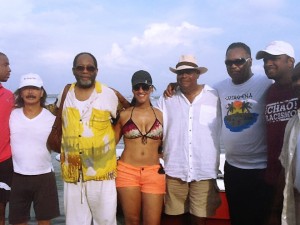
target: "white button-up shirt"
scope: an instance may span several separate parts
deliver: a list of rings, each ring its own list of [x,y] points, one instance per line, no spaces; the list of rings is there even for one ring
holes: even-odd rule
[[[206,84],[200,94],[196,97],[192,103],[178,90],[174,96],[170,98],[165,98],[161,96],[157,103],[157,107],[163,112],[163,118],[164,132],[163,145],[164,163],[166,174],[172,177],[179,178],[184,181],[188,182],[209,179],[216,179],[219,164],[221,119],[219,101],[217,92]]]

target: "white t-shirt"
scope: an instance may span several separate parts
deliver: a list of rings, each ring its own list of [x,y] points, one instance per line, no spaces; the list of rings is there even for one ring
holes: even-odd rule
[[[186,97],[178,89],[175,95],[170,98],[165,98],[161,96],[157,103],[157,107],[163,112],[163,117],[164,135],[163,142],[164,164],[165,170],[167,175],[175,177],[187,182],[216,178],[219,165],[219,135],[221,126],[219,102],[216,90],[206,85],[200,93],[191,104]]]
[[[39,115],[32,119],[26,117],[23,112],[23,108],[17,108],[12,111],[10,118],[10,126],[12,155],[14,170],[14,172],[25,175],[35,175],[44,174],[53,171],[53,167],[51,161],[51,155],[46,146],[46,142],[51,130],[52,126],[54,122],[55,118],[47,109],[43,109]]]
[[[220,82],[215,87],[217,90],[220,98],[223,124],[222,127],[222,142],[224,146],[226,157],[226,161],[233,166],[244,169],[259,169],[266,168],[267,156],[266,134],[264,113],[265,107],[265,99],[266,91],[272,83],[266,76],[254,75],[243,84],[235,85],[230,78]]]

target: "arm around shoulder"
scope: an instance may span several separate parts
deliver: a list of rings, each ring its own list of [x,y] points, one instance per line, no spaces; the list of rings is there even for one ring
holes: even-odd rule
[[[117,145],[122,137],[122,128],[125,122],[129,119],[131,110],[129,107],[128,109],[121,111],[117,118],[116,123],[115,121],[114,125],[115,139]]]
[[[130,104],[128,100],[119,92],[113,88],[110,87],[110,89],[112,89],[117,97],[120,104],[120,106],[118,106],[118,110],[119,108],[123,108],[125,109],[130,107]]]

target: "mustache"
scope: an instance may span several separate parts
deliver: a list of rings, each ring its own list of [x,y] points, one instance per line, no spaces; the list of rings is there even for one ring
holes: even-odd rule
[[[37,98],[37,96],[31,95],[26,95],[25,98]]]

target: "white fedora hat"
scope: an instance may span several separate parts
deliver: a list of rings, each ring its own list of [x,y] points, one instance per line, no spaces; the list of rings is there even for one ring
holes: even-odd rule
[[[199,67],[197,64],[196,58],[192,55],[182,55],[179,60],[180,61],[176,64],[176,68],[169,67],[170,71],[177,74],[179,72],[177,71],[189,69],[197,70],[200,73],[198,74],[202,74],[206,72],[207,72],[208,69],[204,67]]]

